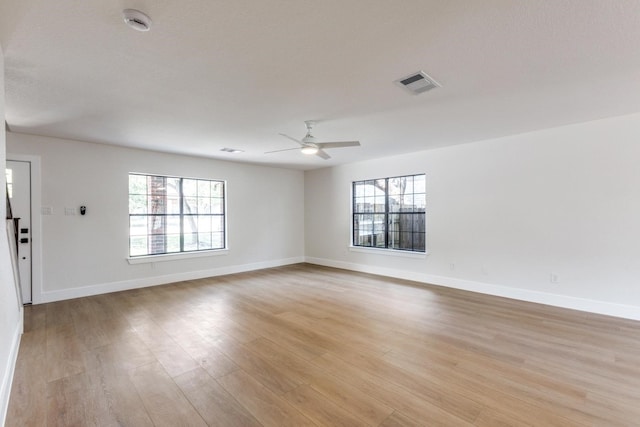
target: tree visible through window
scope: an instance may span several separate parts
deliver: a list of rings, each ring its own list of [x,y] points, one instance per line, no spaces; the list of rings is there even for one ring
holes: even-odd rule
[[[129,256],[138,256],[220,249],[225,249],[225,187],[223,181],[208,180],[137,174],[129,174],[129,214],[130,234]]]
[[[353,246],[371,247],[421,252],[425,252],[425,210],[426,206],[425,189],[425,175],[421,174],[353,182],[353,242]]]

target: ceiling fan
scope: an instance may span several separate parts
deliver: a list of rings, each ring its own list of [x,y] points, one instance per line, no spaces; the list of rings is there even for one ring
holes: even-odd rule
[[[299,150],[304,154],[312,155],[314,154],[326,160],[332,158],[323,150],[333,148],[338,148],[360,146],[360,141],[348,141],[326,142],[318,142],[316,138],[312,134],[312,129],[315,124],[315,121],[304,121],[307,128],[307,133],[305,137],[299,140],[288,135],[281,133],[279,134],[298,143],[301,147],[278,150],[266,152],[265,154],[301,149]]]

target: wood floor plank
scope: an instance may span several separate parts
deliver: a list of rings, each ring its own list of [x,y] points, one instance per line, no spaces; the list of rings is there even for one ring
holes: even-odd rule
[[[397,411],[395,411],[378,426],[383,427],[422,427],[423,424],[404,415]]]
[[[244,406],[260,423],[266,427],[298,427],[317,426],[312,421],[297,410],[281,397],[272,392],[242,370],[238,370],[217,380],[220,384]]]
[[[55,323],[46,329],[46,353],[47,375],[47,380],[52,381],[80,373],[85,371],[85,364],[80,344],[76,332],[74,323],[65,323],[59,324]]]
[[[170,336],[154,321],[149,321],[135,326],[134,329],[139,338],[143,341],[163,366],[170,376],[176,376],[194,369],[200,365],[185,351],[180,347],[174,339]]]
[[[113,343],[84,352],[83,356],[87,370],[96,370],[108,365],[126,372],[137,367],[154,362],[157,360],[153,354],[141,340],[134,336],[130,336],[122,340],[114,341]]]
[[[97,403],[101,402],[106,406],[105,418],[96,425],[137,426],[144,427],[153,425],[151,418],[145,408],[143,402],[127,372],[112,364],[103,364],[97,370],[85,372],[90,388],[90,399]]]
[[[314,421],[319,425],[327,425],[339,427],[352,427],[367,426],[368,424],[353,415],[332,402],[320,393],[307,385],[302,385],[297,388],[285,394],[284,396],[292,406],[296,407],[299,411]]]
[[[240,368],[233,360],[217,349],[213,341],[207,340],[196,334],[185,333],[184,335],[176,340],[181,347],[213,378],[219,378]]]
[[[155,426],[206,426],[206,423],[158,361],[135,368],[130,372],[130,377],[145,407]]]
[[[389,378],[375,375],[350,364],[331,354],[327,354],[315,360],[314,364],[325,369],[326,373],[335,377],[340,378],[354,387],[393,408],[402,412],[415,419],[420,420],[428,425],[450,425],[469,426],[473,424],[462,419],[415,393],[391,382]]]
[[[260,427],[261,425],[257,420],[211,377],[202,368],[198,368],[174,378],[176,382],[186,396],[209,426],[220,427]]]
[[[47,425],[47,410],[48,406],[47,397],[47,365],[44,363],[41,355],[31,355],[27,358],[24,354],[20,354],[16,363],[15,373],[13,381],[10,400],[6,420],[6,427],[38,427]]]
[[[219,341],[215,344],[217,349],[224,354],[251,376],[276,394],[283,394],[295,388],[302,383],[295,374],[290,372],[286,366],[275,365],[266,360],[266,358],[259,356],[252,352],[244,345],[229,337],[224,341]]]
[[[371,426],[377,426],[393,412],[393,408],[383,403],[353,386],[346,381],[324,374],[320,374],[311,378],[309,382],[310,387],[321,394],[333,403],[350,412]]]
[[[300,384],[309,383],[310,379],[322,375],[322,370],[300,357],[296,353],[265,338],[259,338],[244,345],[249,351],[258,356],[277,366],[286,366],[289,374]]]

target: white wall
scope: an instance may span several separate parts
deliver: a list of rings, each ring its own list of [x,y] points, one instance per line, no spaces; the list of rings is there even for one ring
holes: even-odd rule
[[[42,168],[42,207],[53,207],[54,215],[39,215],[42,222],[42,290],[33,289],[36,303],[194,278],[211,276],[302,261],[304,248],[304,177],[302,172],[244,164],[146,151],[82,142],[12,133],[8,132],[7,141],[8,153],[40,156]],[[228,255],[131,265],[126,260],[128,253],[128,172],[135,172],[227,180],[228,228]],[[87,205],[87,216],[65,216],[65,207],[77,208]]]
[[[0,192],[3,200],[0,204],[0,249],[0,424],[4,425],[13,375],[22,329],[22,311],[18,303],[7,239],[6,224],[4,220],[6,214],[5,197],[6,179],[4,173],[0,173]],[[0,46],[0,164],[5,165],[5,149],[6,143],[5,139],[4,80],[4,57]]]
[[[534,132],[514,136],[307,172],[305,176],[306,255],[309,262],[377,273],[527,300],[632,318],[640,319],[640,138],[640,114],[636,114]],[[427,176],[427,242],[429,255],[421,259],[398,257],[349,251],[351,181],[425,172]],[[550,283],[551,273],[558,275],[558,283]]]

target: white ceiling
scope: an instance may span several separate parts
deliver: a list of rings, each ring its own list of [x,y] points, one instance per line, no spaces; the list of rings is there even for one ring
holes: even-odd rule
[[[303,169],[315,168],[481,140],[555,126],[640,111],[640,0],[294,0],[116,0],[0,0],[0,42],[6,57],[6,121],[11,131]],[[295,147],[295,143],[277,135],[281,132],[300,138],[305,134],[303,120],[319,120],[314,133],[319,140],[361,140],[362,147],[329,150],[330,161],[292,151],[265,155],[265,151]],[[421,69],[443,84],[441,88],[414,97],[391,82]],[[136,32],[123,24],[122,9],[137,8],[151,16],[154,25],[149,33]],[[246,150],[240,154],[221,153],[223,146]]]

